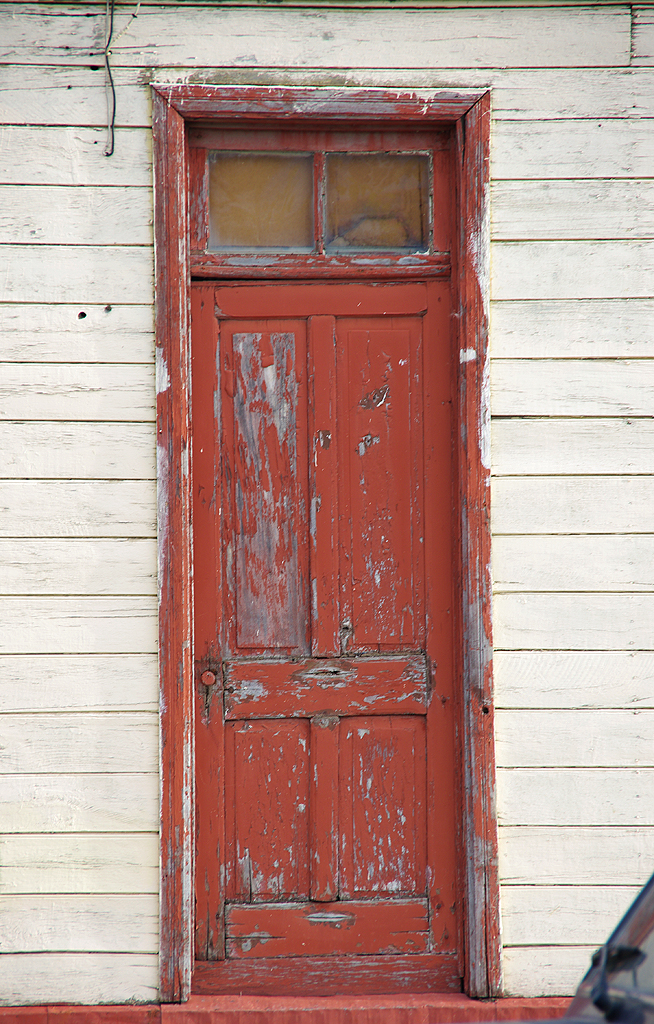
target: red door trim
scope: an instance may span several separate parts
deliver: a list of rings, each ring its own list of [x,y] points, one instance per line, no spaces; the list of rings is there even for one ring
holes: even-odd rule
[[[465,899],[466,994],[479,998],[499,995],[501,985],[496,823],[495,815],[490,590],[488,335],[488,215],[490,94],[471,90],[406,93],[382,90],[157,85],[153,87],[155,222],[159,579],[160,590],[159,643],[161,700],[162,854],[160,960],[160,998],[164,1001],[184,1001],[190,994],[193,948],[194,770],[192,579],[190,500],[192,467],[189,462],[190,259],[188,243],[188,171],[190,160],[185,123],[238,119],[241,124],[385,123],[409,127],[456,126],[458,145],[458,239],[453,255],[454,309],[458,310],[458,428],[456,434],[458,474],[459,533],[458,609],[462,787],[461,800],[462,891]]]

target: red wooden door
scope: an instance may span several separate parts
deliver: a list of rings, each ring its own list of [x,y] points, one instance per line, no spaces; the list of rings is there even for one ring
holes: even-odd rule
[[[197,761],[197,991],[371,992],[457,990],[460,986],[456,875],[452,622],[452,504],[449,285],[434,283],[196,285],[193,295],[193,433],[195,620],[198,691]]]

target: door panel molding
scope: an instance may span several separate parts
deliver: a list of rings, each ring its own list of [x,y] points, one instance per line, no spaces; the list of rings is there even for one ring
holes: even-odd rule
[[[266,122],[303,125],[322,124],[357,126],[384,123],[408,128],[455,127],[457,142],[457,237],[451,258],[459,349],[456,448],[459,516],[457,593],[459,709],[461,728],[461,832],[463,859],[461,886],[464,896],[465,992],[474,997],[492,997],[501,993],[493,734],[489,500],[488,300],[489,296],[489,93],[470,90],[404,93],[381,90],[154,85],[153,90],[153,135],[154,139],[159,574],[160,595],[159,631],[161,700],[162,854],[160,958],[160,998],[164,1001],[186,1000],[192,987],[194,902],[204,896],[194,892],[194,742],[204,743],[201,726],[196,741],[194,715],[201,719],[211,688],[193,680],[193,643],[190,431],[190,273],[188,192],[189,150],[186,126],[218,119],[236,119],[253,127]],[[388,957],[366,968],[371,978],[388,976]],[[201,991],[210,964],[196,971],[195,991]],[[214,316],[200,301],[196,316]],[[432,958],[436,989],[440,953]],[[321,979],[321,959],[315,958],[316,979]],[[238,985],[238,967],[232,967],[234,984]],[[423,959],[415,970],[425,974]]]

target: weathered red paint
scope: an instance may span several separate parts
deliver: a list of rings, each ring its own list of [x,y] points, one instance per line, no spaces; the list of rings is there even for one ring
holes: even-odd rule
[[[194,720],[191,682],[193,669],[192,653],[191,546],[189,431],[189,384],[187,248],[187,153],[182,116],[156,93],[154,97],[153,126],[155,179],[157,416],[159,603],[159,659],[161,702],[161,782],[160,997],[165,1000],[187,999],[190,988],[190,942],[189,923],[192,915],[194,782],[193,768]]]
[[[403,985],[405,968],[412,967],[412,983],[430,991],[437,976],[442,989],[460,984],[455,882],[455,812],[452,799],[437,801],[431,811],[439,841],[428,850],[427,801],[429,750],[453,745],[454,719],[444,711],[429,720],[428,664],[452,666],[450,527],[430,543],[439,574],[424,566],[425,391],[446,405],[429,443],[443,455],[435,468],[441,493],[452,493],[449,289],[437,282],[422,286],[287,285],[236,288],[241,304],[219,287],[214,294],[215,324],[210,323],[211,300],[206,284],[197,287],[193,337],[195,483],[202,533],[196,547],[196,601],[212,602],[224,612],[214,622],[204,607],[196,620],[199,678],[222,658],[224,717],[215,686],[202,699],[207,710],[198,727],[198,779],[212,777],[212,789],[198,793],[198,959],[222,957],[220,942],[206,943],[220,916],[205,892],[211,857],[224,867],[226,960],[215,968],[218,990],[232,977],[232,959],[251,960],[253,986],[265,971],[267,984],[282,985],[284,956],[296,957],[296,984],[313,984],[311,958],[331,954],[335,959],[320,965],[321,983],[351,987],[336,958],[387,955],[385,975],[371,962],[367,986]],[[225,742],[224,801],[216,793],[215,748]],[[254,317],[275,293],[281,292],[285,318]],[[331,300],[348,316],[296,316],[295,299],[303,310],[324,309]],[[423,346],[434,348],[434,382],[424,377]],[[224,847],[216,849],[220,807],[225,806]],[[439,308],[425,334],[422,311]],[[222,536],[210,525],[211,511],[225,525]],[[425,576],[430,577],[429,615],[425,603]],[[426,957],[425,963],[403,963],[406,955]],[[317,510],[326,510],[317,542]],[[439,968],[427,979],[426,963]],[[308,582],[315,596],[310,614]],[[326,657],[306,658],[313,649]]]
[[[182,138],[181,121],[239,118],[239,124],[330,125],[403,125],[420,129],[466,123],[459,134],[459,161],[454,173],[462,229],[452,248],[455,306],[459,315],[459,343],[463,349],[477,346],[483,355],[485,339],[484,232],[488,148],[488,102],[472,90],[425,95],[385,91],[284,89],[195,86],[157,86],[155,100],[156,226],[158,285],[158,337],[175,352],[186,353],[187,333],[180,316],[186,310],[190,258],[185,251],[184,191],[189,157]],[[486,561],[475,557],[487,542],[487,504],[473,500],[479,477],[480,451],[469,440],[480,436],[482,401],[475,403],[480,393],[481,361],[464,363],[459,411],[464,428],[455,448],[463,513],[460,527],[451,530],[456,548],[463,547],[460,627],[463,635],[462,692],[457,711],[466,720],[461,753],[467,771],[463,794],[463,857],[472,865],[462,880],[466,898],[467,990],[476,995],[491,995],[499,986],[499,946],[492,787],[492,706],[489,699],[489,629]],[[162,698],[177,686],[181,699],[167,704],[163,755],[164,798],[162,845],[166,875],[162,892],[162,980],[164,997],[176,972],[183,982],[174,987],[174,998],[183,997],[189,965],[188,871],[193,808],[190,798],[188,724],[192,719],[193,678],[188,660],[189,616],[185,611],[189,577],[188,528],[182,514],[178,544],[168,545],[163,575],[177,582],[177,601],[166,586],[162,605]],[[168,428],[165,409],[159,418],[182,472],[171,486],[174,508],[188,493],[190,481],[184,467],[184,431]],[[428,748],[428,798],[430,805],[436,795],[433,781],[449,763],[451,772],[458,752],[445,743]],[[425,448],[425,504],[431,511],[425,526],[425,552],[439,532],[439,521],[431,527],[433,488],[428,467],[444,455]],[[438,684],[444,677],[440,664],[431,679],[445,717],[454,715],[453,700]],[[186,385],[183,375],[172,376],[183,424],[186,406]],[[198,681],[198,709],[210,717],[215,700]],[[210,651],[195,650],[198,660],[214,667],[219,650],[209,643]],[[426,977],[423,961],[418,967],[406,967],[405,982],[410,974]],[[167,614],[171,609],[183,628],[167,628]],[[437,828],[429,819],[428,848],[437,841]],[[425,434],[429,435],[429,415],[438,418],[437,402],[425,416]],[[180,738],[176,750],[165,746],[165,734]],[[310,315],[338,315],[334,309],[315,308]],[[197,985],[204,974],[214,974],[210,964],[198,968]],[[427,715],[437,718],[441,715],[434,699]],[[434,565],[443,557],[443,547],[436,543]],[[257,984],[272,985],[264,969]],[[263,265],[250,271],[262,276],[271,271]],[[472,694],[477,698],[468,715],[465,710]],[[428,630],[437,635],[439,626],[428,620]],[[385,270],[371,268],[371,276],[381,278]],[[465,494],[468,469],[471,473],[470,495]],[[379,964],[378,978],[387,972],[387,964]],[[431,981],[439,975],[435,956]],[[276,310],[268,305],[265,316],[276,316]],[[430,307],[425,323],[438,312]],[[323,971],[317,964],[314,979]]]

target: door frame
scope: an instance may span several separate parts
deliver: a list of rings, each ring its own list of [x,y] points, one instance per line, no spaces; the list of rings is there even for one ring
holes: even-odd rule
[[[459,883],[463,895],[464,987],[468,996],[487,999],[501,994],[501,976],[492,679],[490,540],[490,414],[488,342],[490,93],[486,90],[433,90],[402,92],[395,90],[157,84],[153,86],[153,120],[157,429],[161,827],[160,942],[160,998],[164,1003],[185,1000],[190,995],[194,950],[194,704],[190,423],[190,288],[191,276],[188,125],[215,120],[253,129],[261,122],[301,126],[318,120],[338,127],[387,123],[404,128],[451,127],[455,132],[455,225],[452,270],[457,375],[454,447],[458,536],[455,577],[459,605],[454,608],[460,733],[460,847],[463,857]]]

